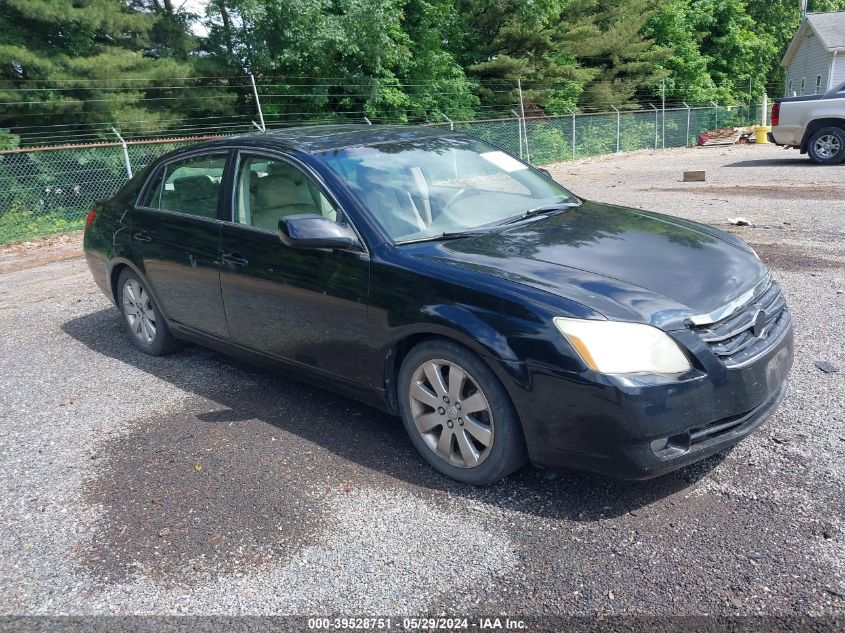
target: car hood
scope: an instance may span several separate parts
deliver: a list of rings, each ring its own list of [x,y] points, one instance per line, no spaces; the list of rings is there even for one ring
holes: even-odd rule
[[[591,308],[609,318],[645,322],[664,327],[682,326],[683,320],[693,315],[710,313],[754,287],[767,273],[766,267],[741,240],[723,231],[678,218],[595,202],[584,202],[580,207],[501,230],[470,237],[419,245],[414,255],[482,272],[547,291]]]

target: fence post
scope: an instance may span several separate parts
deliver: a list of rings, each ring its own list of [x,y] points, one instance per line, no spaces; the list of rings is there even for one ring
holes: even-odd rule
[[[616,153],[619,154],[621,153],[621,114],[619,110],[615,106],[611,105],[617,116],[616,145]]]
[[[572,119],[572,159],[576,161],[576,115],[575,111],[567,107],[567,110],[571,113]]]
[[[254,77],[252,73],[248,76],[250,77],[253,93],[255,100],[261,128],[262,131],[266,131],[266,128],[257,88]]]
[[[659,148],[658,147],[659,141],[659,111],[653,103],[650,103],[650,106],[654,109],[655,113],[655,149]]]
[[[752,121],[753,103],[753,77],[749,77],[749,90],[748,97],[749,95],[748,106],[748,114],[747,119],[750,123]]]
[[[526,162],[531,163],[529,144],[528,138],[527,121],[524,115],[522,119],[523,131],[523,137],[525,145]]]
[[[688,147],[690,143],[691,125],[691,109],[689,105],[684,101],[683,104],[687,110],[687,127],[686,138],[685,142],[684,147]]]
[[[457,157],[456,150],[452,147],[451,152],[453,159],[453,171],[455,179],[459,178],[458,177]],[[439,112],[440,115],[448,122],[450,127],[450,131],[454,131],[454,123],[445,113]]]
[[[121,143],[125,166],[128,176],[131,179],[133,176],[128,150],[127,144],[123,138],[117,130],[113,126],[112,131],[117,137]]]
[[[765,127],[768,125],[768,96],[766,92],[764,92],[762,97],[761,118],[761,125]]]
[[[719,129],[718,118],[719,110],[719,106],[717,102],[711,102],[715,109],[715,129]]]
[[[517,77],[521,117],[523,129],[522,137],[523,137],[525,145],[525,151],[526,161],[530,163],[530,153],[528,141],[528,136],[527,125],[525,117],[523,94],[521,84],[521,79]]]
[[[523,157],[523,145],[522,134],[523,130],[521,121],[518,113],[513,109],[511,109],[511,113],[515,116],[517,122],[518,132],[519,154],[519,158],[522,159]]]
[[[665,149],[665,123],[666,101],[666,93],[665,78],[662,81],[662,115],[661,119],[662,125],[662,148]]]

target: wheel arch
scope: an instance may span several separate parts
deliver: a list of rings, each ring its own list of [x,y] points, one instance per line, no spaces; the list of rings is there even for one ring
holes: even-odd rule
[[[836,127],[845,130],[845,118],[830,117],[832,118],[827,118],[817,119],[809,123],[802,139],[800,149],[804,154],[808,149],[809,141],[813,134],[820,129],[827,127]]]
[[[477,355],[493,372],[510,395],[515,383],[524,387],[528,384],[528,373],[523,364],[517,360],[505,337],[497,333],[491,340],[490,334],[495,331],[487,324],[482,327],[468,329],[434,323],[422,323],[403,328],[392,342],[384,348],[382,355],[383,361],[383,377],[386,403],[391,413],[398,414],[398,376],[402,363],[410,351],[422,342],[433,340],[441,340],[458,345]]]
[[[169,322],[169,317],[166,309],[159,300],[157,295],[155,289],[146,277],[144,273],[135,263],[128,259],[120,257],[114,259],[110,262],[109,281],[113,299],[116,305],[120,308],[120,300],[117,286],[119,278],[124,269],[128,269],[137,275],[142,281],[151,295],[159,312],[163,315],[165,319]]]

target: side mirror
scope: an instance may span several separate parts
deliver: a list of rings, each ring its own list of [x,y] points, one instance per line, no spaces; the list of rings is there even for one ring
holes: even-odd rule
[[[550,171],[544,168],[537,168],[537,172],[538,171],[547,177],[551,179],[553,179],[552,175],[551,175]]]
[[[325,217],[318,215],[310,214],[306,215],[293,215],[281,218],[278,227],[279,238],[284,245],[292,248],[305,249],[336,249],[353,250],[362,248],[357,236],[350,227],[341,225]]]

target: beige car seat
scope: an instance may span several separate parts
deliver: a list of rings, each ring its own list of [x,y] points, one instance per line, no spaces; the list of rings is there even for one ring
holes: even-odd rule
[[[425,231],[426,225],[408,189],[402,189],[389,185],[390,175],[380,170],[360,163],[356,170],[356,184],[365,205],[393,238],[397,238]]]
[[[292,166],[279,162],[269,164],[267,175],[256,180],[254,196],[251,196],[251,225],[265,229],[276,230],[280,218],[291,215],[302,214],[318,214],[322,212],[317,206],[309,184],[303,173]]]

